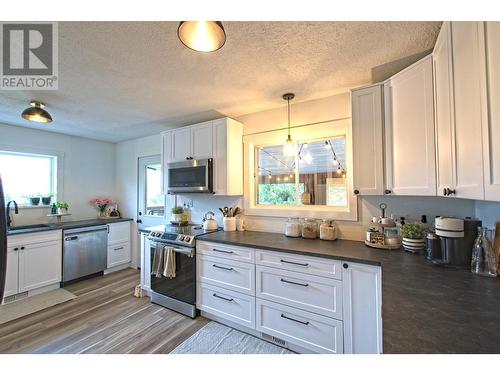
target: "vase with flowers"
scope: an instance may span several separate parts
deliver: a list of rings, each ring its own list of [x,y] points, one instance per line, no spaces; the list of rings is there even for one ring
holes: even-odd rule
[[[113,204],[113,202],[110,198],[104,197],[95,197],[97,198],[92,198],[89,202],[90,204],[98,210],[98,218],[105,218],[108,216],[107,211],[108,206],[112,204]]]

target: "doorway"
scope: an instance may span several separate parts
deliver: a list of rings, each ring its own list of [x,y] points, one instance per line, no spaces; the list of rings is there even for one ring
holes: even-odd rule
[[[137,216],[137,225],[139,230],[153,226],[161,225],[165,223],[165,197],[162,193],[161,189],[162,183],[161,160],[160,155],[152,155],[154,156],[138,157],[138,193]]]

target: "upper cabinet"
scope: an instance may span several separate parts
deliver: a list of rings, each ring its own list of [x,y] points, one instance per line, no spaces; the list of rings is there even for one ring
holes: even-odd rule
[[[427,56],[389,79],[384,86],[385,142],[386,182],[386,193],[398,195],[436,195],[434,117],[432,61],[432,56]]]
[[[483,42],[485,47],[485,72],[487,97],[483,102],[483,111],[486,115],[486,120],[482,122],[483,142],[484,174],[484,192],[486,200],[500,201],[500,22],[486,22],[480,24],[480,29],[479,33],[483,32],[484,38]]]
[[[218,119],[172,130],[162,133],[162,166],[165,186],[167,175],[166,171],[168,163],[197,159],[213,159],[213,180],[215,195],[243,195],[243,148],[242,144],[243,130],[243,124],[229,118]]]
[[[353,148],[354,194],[365,195],[382,195],[384,190],[383,135],[383,105],[382,96],[383,88],[381,84],[371,86],[352,90],[352,120]]]

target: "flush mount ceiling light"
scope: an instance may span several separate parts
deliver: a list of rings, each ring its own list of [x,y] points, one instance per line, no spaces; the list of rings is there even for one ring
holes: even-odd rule
[[[185,46],[193,50],[201,52],[213,52],[218,50],[225,44],[226,38],[224,27],[220,21],[181,21],[178,27],[177,33],[180,40]]]
[[[30,107],[26,108],[22,113],[22,117],[27,120],[37,122],[44,123],[48,123],[52,122],[52,118],[50,114],[44,109],[45,105],[39,101],[34,100],[30,102]]]
[[[283,99],[287,101],[288,125],[288,136],[283,146],[283,154],[286,156],[293,156],[294,154],[294,144],[291,137],[290,130],[290,100],[291,100],[296,96],[292,93],[287,93],[282,96]]]

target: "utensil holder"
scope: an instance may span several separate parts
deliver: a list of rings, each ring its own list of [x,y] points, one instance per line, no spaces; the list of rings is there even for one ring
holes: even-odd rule
[[[236,218],[234,217],[224,217],[223,220],[223,230],[226,231],[236,231]]]

